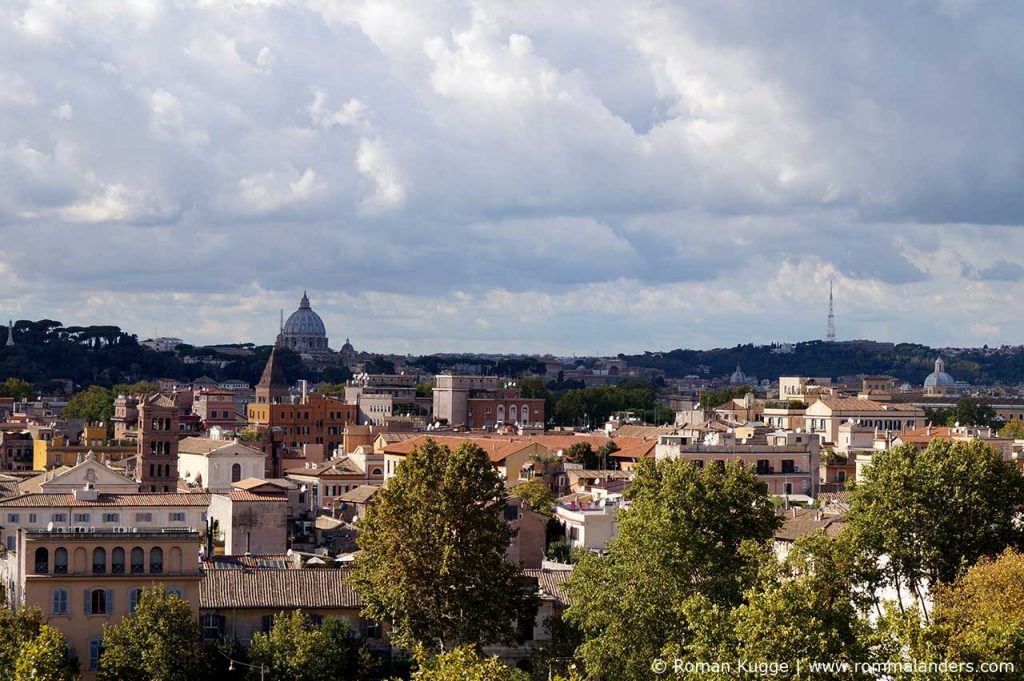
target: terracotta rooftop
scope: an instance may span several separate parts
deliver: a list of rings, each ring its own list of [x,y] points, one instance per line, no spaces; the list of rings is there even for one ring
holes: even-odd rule
[[[256,609],[349,609],[361,607],[360,599],[348,582],[349,569],[313,568],[304,569],[214,570],[208,571],[200,583],[199,603],[201,609],[251,608]]]
[[[564,584],[572,575],[572,569],[559,570],[553,569],[525,569],[524,572],[526,576],[536,579],[543,598],[549,597],[564,605],[571,605],[570,600],[564,589]]]
[[[825,398],[818,401],[826,406],[833,411],[842,411],[863,412],[867,411],[890,412],[894,411],[911,412],[922,412],[921,408],[909,404],[896,402],[879,402],[867,399],[853,398]],[[813,404],[809,407],[813,408]]]
[[[339,496],[334,497],[336,501],[355,503],[365,503],[381,488],[374,485],[361,485]]]
[[[283,503],[287,502],[287,496],[282,493],[255,493],[243,490],[233,490],[226,495],[231,501],[244,502],[272,502]]]
[[[237,442],[233,440],[217,440],[209,438],[190,436],[179,441],[179,453],[190,454],[205,455],[227,446],[241,446],[251,450],[254,453],[259,453],[259,451],[242,443]]]
[[[143,506],[209,506],[211,496],[209,493],[193,492],[182,493],[117,494],[109,494],[99,493],[97,501],[88,501],[74,498],[73,493],[51,494],[33,493],[0,500],[0,507],[75,507],[120,506],[130,507]]]
[[[828,536],[835,536],[845,529],[846,521],[842,515],[820,513],[817,509],[794,508],[787,511],[780,511],[784,518],[784,525],[774,534],[777,540],[793,542],[802,537],[823,530]]]
[[[500,463],[513,454],[533,445],[535,441],[518,440],[511,438],[500,438],[439,436],[431,438],[431,436],[423,435],[415,438],[386,446],[383,452],[393,455],[408,455],[415,449],[425,444],[428,439],[434,439],[438,444],[447,446],[453,451],[463,444],[469,442],[482,448],[493,463]]]

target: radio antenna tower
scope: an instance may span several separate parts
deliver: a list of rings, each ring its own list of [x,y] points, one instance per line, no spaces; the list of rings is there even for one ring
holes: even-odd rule
[[[826,338],[826,342],[835,342],[836,338],[834,309],[833,300],[833,282],[830,278],[828,316]]]

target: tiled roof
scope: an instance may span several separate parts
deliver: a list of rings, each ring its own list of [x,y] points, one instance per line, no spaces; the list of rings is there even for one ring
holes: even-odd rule
[[[226,495],[231,501],[246,502],[270,502],[287,503],[287,496],[282,493],[255,493],[244,490],[233,490]]]
[[[560,603],[568,606],[571,602],[564,589],[565,582],[572,576],[572,569],[559,570],[549,569],[525,569],[524,572],[526,576],[537,579],[539,589],[542,594],[542,598],[545,596],[553,598]]]
[[[206,455],[225,447],[232,446],[244,447],[250,450],[254,454],[262,454],[259,451],[242,443],[231,440],[218,440],[209,438],[190,436],[179,441],[179,453],[189,454]]]
[[[880,402],[867,399],[853,398],[826,398],[818,401],[833,411],[841,411],[864,412],[868,411],[889,412],[895,411],[908,412],[922,412],[921,408],[909,404],[894,402]]]
[[[614,438],[641,438],[645,437],[657,439],[661,435],[673,434],[676,429],[671,426],[656,426],[632,424],[627,424],[615,429],[612,434]]]
[[[334,497],[336,501],[340,501],[354,503],[364,503],[370,499],[380,488],[375,485],[361,485],[341,495]]]
[[[360,599],[348,583],[349,569],[313,568],[304,569],[216,570],[208,571],[200,583],[200,609],[258,608],[263,609],[317,609],[342,608],[349,609],[361,607]]]
[[[296,467],[285,470],[285,475],[294,475],[320,478],[319,477],[335,475],[365,475],[365,473],[353,462],[346,456],[312,467]]]
[[[785,523],[775,534],[776,540],[789,541],[794,541],[804,536],[812,534],[818,531],[823,531],[830,536],[835,536],[845,528],[846,522],[843,515],[823,514],[814,509],[804,509],[796,508],[784,513]]]
[[[486,452],[491,462],[500,463],[513,454],[533,445],[535,442],[505,438],[465,437],[441,436],[434,437],[423,435],[412,439],[386,446],[383,452],[393,455],[408,455],[415,449],[425,444],[428,439],[434,439],[438,444],[447,446],[453,451],[466,442],[478,445]]]
[[[204,567],[209,570],[241,570],[246,568],[253,569],[293,569],[298,567],[295,557],[284,554],[249,554],[245,555],[229,555],[225,556],[219,555],[204,561]]]
[[[102,506],[209,506],[211,494],[198,493],[160,493],[138,494],[99,494],[97,501],[90,501],[75,499],[72,493],[51,494],[33,493],[0,500],[0,507],[79,507]]]

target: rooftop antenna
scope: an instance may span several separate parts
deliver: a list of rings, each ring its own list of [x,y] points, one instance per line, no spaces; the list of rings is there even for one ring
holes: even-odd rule
[[[828,315],[826,338],[826,342],[835,342],[836,338],[834,309],[833,298],[833,282],[830,278],[829,298]]]
[[[284,308],[280,309],[280,313],[279,332],[283,333],[284,320],[283,313],[283,309]]]

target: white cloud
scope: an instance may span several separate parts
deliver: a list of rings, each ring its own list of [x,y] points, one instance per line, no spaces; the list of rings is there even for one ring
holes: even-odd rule
[[[380,139],[360,139],[355,162],[357,168],[373,185],[372,193],[361,202],[362,209],[370,213],[393,210],[401,207],[406,199],[406,191],[398,171],[391,162],[386,149]]]

